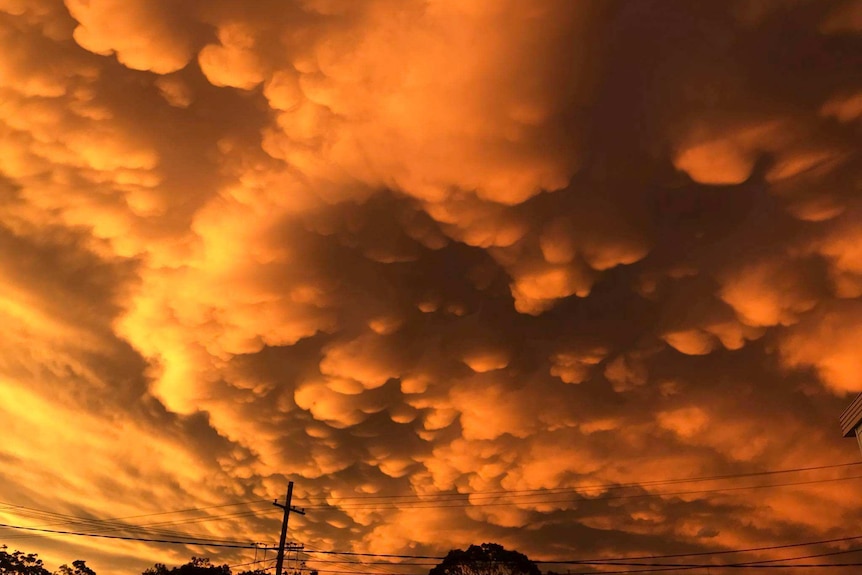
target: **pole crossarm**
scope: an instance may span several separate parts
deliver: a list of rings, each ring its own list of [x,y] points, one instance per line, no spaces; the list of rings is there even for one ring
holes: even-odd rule
[[[276,575],[282,575],[283,563],[284,563],[285,549],[292,551],[299,551],[303,549],[303,545],[291,543],[286,545],[287,530],[290,513],[296,513],[300,515],[305,515],[305,510],[291,505],[292,495],[294,485],[293,481],[289,481],[284,504],[280,503],[277,499],[273,501],[273,505],[280,508],[284,511],[278,551],[276,562]]]

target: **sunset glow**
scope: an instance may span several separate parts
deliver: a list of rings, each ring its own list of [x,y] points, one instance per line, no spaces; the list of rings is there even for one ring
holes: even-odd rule
[[[137,574],[157,562],[178,565],[194,556],[271,572],[283,512],[272,504],[294,482],[293,504],[307,510],[291,516],[288,540],[306,547],[291,566],[336,573],[424,575],[436,561],[380,566],[381,555],[440,557],[451,549],[492,541],[541,561],[659,556],[763,548],[759,551],[678,559],[676,563],[724,563],[818,556],[810,562],[862,563],[862,455],[856,442],[842,437],[837,418],[862,387],[862,2],[851,0],[0,0],[0,546],[38,553],[50,570],[82,558],[99,574]],[[625,566],[543,563],[542,571],[619,572]],[[813,568],[769,569],[774,575],[824,573]],[[192,536],[208,544],[162,542]]]

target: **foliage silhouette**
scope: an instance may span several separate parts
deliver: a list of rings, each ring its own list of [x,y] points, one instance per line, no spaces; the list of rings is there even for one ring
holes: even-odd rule
[[[429,571],[429,575],[540,575],[540,570],[528,557],[516,551],[508,550],[498,544],[492,543],[484,543],[478,546],[473,544],[465,551],[459,549],[451,550],[441,562]]]
[[[51,575],[50,571],[45,568],[42,560],[38,558],[38,554],[32,553],[26,553],[17,550],[10,553],[7,550],[7,546],[3,545],[0,548],[0,575]],[[81,560],[77,560],[72,562],[72,568],[64,564],[59,569],[54,575],[96,575],[96,573],[86,565],[85,561]]]
[[[193,558],[186,564],[168,569],[165,564],[157,563],[151,568],[145,570],[141,575],[231,575],[231,571],[228,565],[224,564],[219,566],[213,565],[208,558],[191,557]]]
[[[44,566],[42,560],[34,553],[26,553],[19,551],[8,552],[6,545],[0,545],[0,575],[52,575]],[[169,568],[164,563],[157,563],[143,571],[141,575],[232,575],[231,568],[226,564],[214,566],[208,558],[192,557],[189,562],[180,566]],[[84,560],[74,560],[70,566],[66,564],[60,566],[53,575],[97,575],[95,571],[88,566]],[[265,569],[244,570],[235,575],[270,575]],[[309,575],[317,575],[317,571],[311,571]]]
[[[59,570],[54,575],[96,575],[95,571],[88,567],[85,561],[81,560],[74,560],[71,567],[65,564],[60,566]]]

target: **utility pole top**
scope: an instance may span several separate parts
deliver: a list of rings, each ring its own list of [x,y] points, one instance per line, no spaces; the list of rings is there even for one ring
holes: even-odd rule
[[[291,512],[296,513],[301,515],[305,515],[305,511],[304,508],[299,508],[294,506],[290,506],[290,499],[288,496],[285,504],[280,503],[276,498],[273,503],[274,506],[287,510]],[[292,481],[290,484],[292,485]]]
[[[305,510],[297,508],[291,505],[292,495],[294,485],[293,481],[289,481],[284,504],[279,503],[277,499],[273,501],[273,505],[284,510],[282,526],[276,564],[276,575],[282,575],[282,571],[283,565],[289,516],[291,512],[296,513],[301,515],[305,515]],[[288,550],[294,550],[298,551],[303,549],[303,545],[291,544],[287,546]]]

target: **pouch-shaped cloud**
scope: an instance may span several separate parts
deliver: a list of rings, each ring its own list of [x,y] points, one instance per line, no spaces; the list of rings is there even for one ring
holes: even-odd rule
[[[781,355],[785,362],[791,367],[806,366],[814,368],[827,386],[839,392],[855,391],[858,387],[858,376],[862,367],[858,354],[853,351],[860,338],[859,321],[862,309],[856,301],[839,301],[829,305],[825,305],[809,315],[799,325],[788,331],[779,344]]]
[[[71,15],[78,23],[74,31],[75,41],[84,48],[101,55],[109,55],[115,53],[119,61],[132,69],[149,70],[161,74],[173,72],[184,67],[192,56],[192,33],[189,29],[190,19],[182,19],[183,12],[174,10],[171,3],[162,1],[146,2],[126,2],[111,0],[68,0],[65,4]]]
[[[812,309],[817,302],[816,286],[811,286],[812,281],[805,277],[804,264],[788,259],[780,263],[761,262],[750,264],[747,268],[736,271],[734,277],[728,278],[721,290],[721,298],[734,308],[743,323],[754,327],[794,323],[800,314]]]
[[[281,497],[288,479],[308,512],[290,531],[310,548],[432,555],[480,541],[498,541],[536,558],[664,554],[829,539],[857,516],[844,468],[793,472],[800,485],[759,484],[756,494],[736,474],[852,462],[855,443],[843,442],[834,420],[862,377],[858,354],[862,260],[860,256],[858,27],[854,2],[594,1],[212,1],[0,0],[0,374],[0,394],[10,431],[1,448],[0,500],[90,517],[144,513]],[[184,526],[202,537],[267,539],[273,527],[264,511]],[[142,570],[154,550],[131,546],[92,549],[97,572]],[[35,540],[54,556],[78,554],[65,540]],[[702,488],[655,481],[723,475]],[[38,464],[43,449],[65,465],[57,471]],[[51,483],[59,501],[48,501],[31,486]],[[225,549],[224,562],[247,562],[245,556]],[[31,521],[4,508],[3,522]]]
[[[302,103],[280,113],[279,122],[284,132],[270,136],[268,149],[289,162],[318,174],[306,161],[308,142],[319,152],[317,166],[335,164],[354,177],[370,183],[398,188],[413,196],[430,201],[446,200],[453,188],[475,193],[482,198],[507,204],[519,203],[541,191],[564,188],[578,164],[573,142],[557,123],[574,103],[561,95],[573,95],[577,101],[589,100],[591,87],[585,50],[575,50],[578,35],[586,34],[592,3],[573,5],[562,2],[527,8],[516,3],[402,3],[376,2],[350,9],[347,28],[324,27],[323,34],[294,58],[295,80],[304,97]],[[570,73],[560,77],[542,55],[565,49]],[[281,75],[276,81],[283,86],[287,80]],[[278,110],[287,107],[276,101]]]

